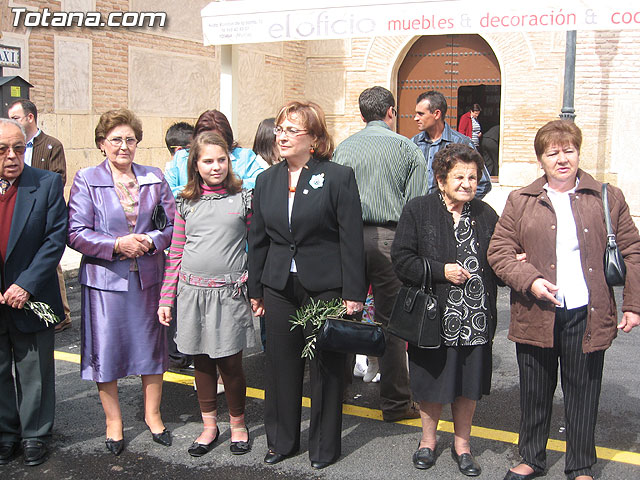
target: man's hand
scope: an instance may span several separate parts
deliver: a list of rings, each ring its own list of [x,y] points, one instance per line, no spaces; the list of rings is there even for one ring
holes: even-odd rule
[[[24,305],[30,298],[30,293],[25,290],[16,284],[12,284],[6,291],[3,295],[0,295],[0,303],[5,304],[13,308],[22,309]]]

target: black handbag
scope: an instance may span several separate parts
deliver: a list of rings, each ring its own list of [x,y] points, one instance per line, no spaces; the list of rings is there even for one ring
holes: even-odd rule
[[[161,204],[157,204],[154,208],[151,218],[153,224],[157,230],[164,230],[167,224],[167,216],[165,211]]]
[[[353,354],[360,354],[370,356],[381,357],[384,353],[386,344],[383,330],[381,324],[377,323],[363,322],[358,320],[329,316],[325,321],[318,333],[316,339],[316,347],[322,350]]]
[[[603,203],[605,220],[607,231],[607,242],[604,255],[604,273],[608,286],[622,286],[625,284],[626,272],[626,267],[621,253],[616,242],[616,237],[612,230],[610,214],[608,202],[607,183],[602,184],[602,199]]]
[[[422,258],[424,266],[424,271],[421,287],[405,286],[401,287],[396,298],[389,322],[388,332],[404,340],[417,347],[431,349],[440,347],[441,341],[441,321],[437,298],[432,291],[432,279],[430,265],[426,259]]]

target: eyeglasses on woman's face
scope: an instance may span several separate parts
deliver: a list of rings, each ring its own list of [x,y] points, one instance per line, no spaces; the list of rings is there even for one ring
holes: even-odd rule
[[[138,141],[135,137],[128,137],[124,139],[121,137],[114,137],[110,139],[108,138],[105,139],[115,148],[119,148],[124,144],[122,143],[126,143],[126,146],[129,148],[135,147],[137,145]]]
[[[274,127],[273,131],[276,136],[280,136],[283,132],[287,138],[296,137],[307,133],[309,131],[302,129],[298,129],[294,127],[287,127],[283,128],[281,125]]]

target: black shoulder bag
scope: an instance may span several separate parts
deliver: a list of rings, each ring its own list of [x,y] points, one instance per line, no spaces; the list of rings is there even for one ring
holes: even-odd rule
[[[604,273],[608,286],[623,286],[625,282],[626,272],[626,267],[621,253],[616,242],[616,237],[612,230],[610,214],[608,202],[607,183],[602,184],[602,199],[603,203],[605,220],[607,231],[607,242],[604,255]]]
[[[402,286],[397,295],[389,322],[388,332],[420,348],[438,348],[441,343],[441,319],[437,299],[432,290],[432,279],[430,266],[426,258],[422,258],[424,266],[424,272],[421,287]]]

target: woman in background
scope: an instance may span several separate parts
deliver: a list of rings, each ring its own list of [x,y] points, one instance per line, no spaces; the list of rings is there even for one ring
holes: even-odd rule
[[[270,166],[271,166],[280,161],[279,153],[274,132],[275,124],[275,118],[271,117],[263,120],[259,125],[254,140],[253,147],[253,151],[264,160]]]

